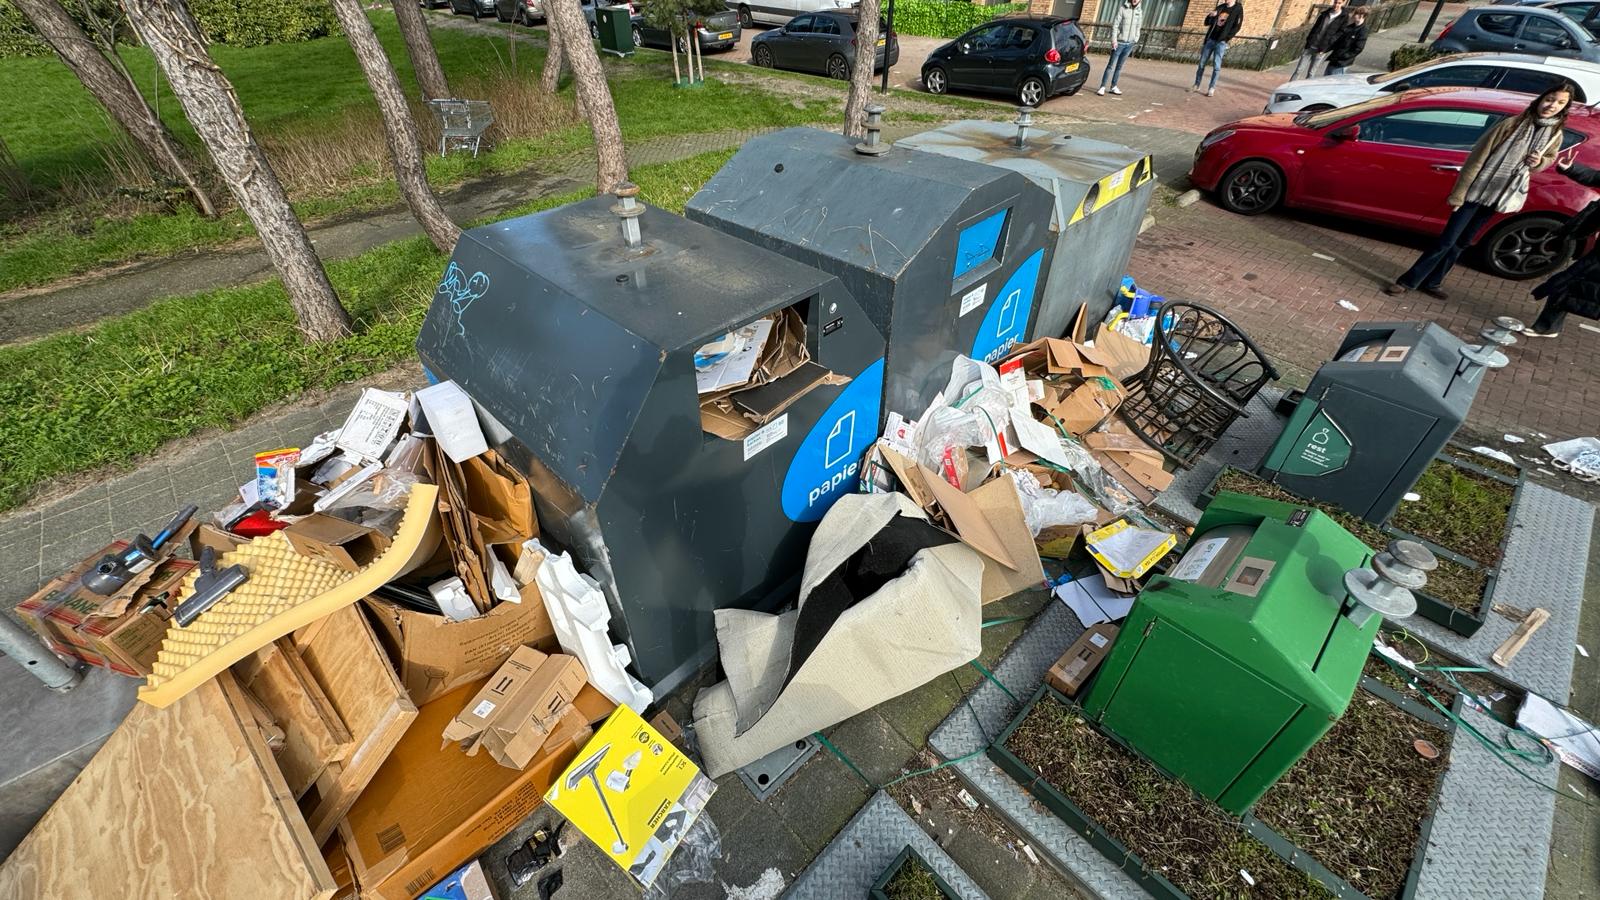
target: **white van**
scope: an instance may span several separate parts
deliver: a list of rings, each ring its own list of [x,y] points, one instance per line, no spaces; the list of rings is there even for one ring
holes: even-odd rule
[[[740,25],[744,28],[750,28],[756,23],[780,25],[801,14],[826,10],[855,9],[858,0],[725,0],[727,8],[738,12]]]

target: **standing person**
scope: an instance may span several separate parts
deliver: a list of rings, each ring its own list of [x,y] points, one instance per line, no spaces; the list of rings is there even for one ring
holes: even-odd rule
[[[1244,13],[1243,3],[1238,0],[1223,0],[1212,13],[1205,16],[1204,23],[1207,28],[1192,90],[1197,92],[1201,90],[1201,81],[1208,62],[1212,67],[1209,87],[1206,91],[1207,96],[1214,96],[1219,75],[1228,44],[1237,33],[1242,25]]]
[[[1289,81],[1297,80],[1304,65],[1307,77],[1315,77],[1317,66],[1329,49],[1338,30],[1343,21],[1342,17],[1345,0],[1333,0],[1332,5],[1319,13],[1307,37],[1304,51],[1297,61]]]
[[[1423,252],[1416,262],[1384,291],[1395,296],[1415,288],[1440,299],[1449,299],[1440,284],[1463,252],[1474,244],[1480,230],[1496,214],[1520,211],[1525,201],[1531,173],[1547,168],[1555,158],[1562,141],[1563,129],[1574,88],[1565,82],[1538,95],[1522,113],[1507,118],[1486,131],[1477,141],[1458,175],[1447,202],[1453,210],[1435,246]]]
[[[1368,12],[1365,7],[1356,7],[1350,11],[1347,22],[1343,23],[1336,33],[1328,50],[1326,75],[1340,75],[1345,73],[1350,65],[1356,61],[1366,44],[1368,33],[1366,22]]]
[[[1112,32],[1113,49],[1104,69],[1097,95],[1106,95],[1109,77],[1110,92],[1118,96],[1122,93],[1118,85],[1123,65],[1140,39],[1143,15],[1140,0],[1124,0],[1113,21]]]
[[[1600,241],[1593,250],[1533,289],[1532,296],[1545,301],[1542,310],[1529,328],[1522,333],[1529,338],[1551,338],[1559,336],[1566,317],[1569,313],[1592,319],[1600,319]],[[1579,246],[1590,236],[1600,231],[1600,200],[1595,200],[1567,222],[1553,237],[1557,240],[1572,240]],[[1591,188],[1600,188],[1600,171],[1575,162],[1557,163],[1559,170],[1569,178]]]

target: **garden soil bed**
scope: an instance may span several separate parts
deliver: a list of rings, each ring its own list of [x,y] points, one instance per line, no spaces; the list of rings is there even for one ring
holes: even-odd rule
[[[1420,499],[1413,502],[1403,502],[1390,519],[1390,525],[1489,567],[1498,567],[1516,487],[1440,460],[1434,460],[1413,487]]]
[[[1272,897],[1276,900],[1308,900],[1333,897],[1333,893],[1289,864],[1244,830],[1240,822],[1092,728],[1067,707],[1048,697],[1041,699],[1008,740],[1006,747],[1142,861],[1147,871],[1157,873],[1196,900]],[[1256,884],[1252,888],[1239,871],[1247,871]]]
[[[891,878],[883,885],[882,892],[886,900],[947,900],[948,897],[934,873],[923,864],[919,858],[908,855]]]

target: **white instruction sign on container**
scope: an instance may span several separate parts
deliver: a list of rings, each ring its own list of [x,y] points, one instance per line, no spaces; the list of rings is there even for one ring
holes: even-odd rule
[[[754,456],[787,436],[787,412],[744,438],[744,460],[748,461]]]
[[[963,316],[983,305],[986,297],[987,283],[977,286],[962,297],[958,317]]]

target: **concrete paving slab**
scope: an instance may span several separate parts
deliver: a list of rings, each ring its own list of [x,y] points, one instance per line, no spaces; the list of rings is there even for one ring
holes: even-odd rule
[[[808,867],[784,896],[785,900],[828,900],[863,896],[904,847],[910,846],[946,881],[962,900],[987,900],[988,895],[940,848],[910,818],[885,792],[877,792],[826,850]]]

